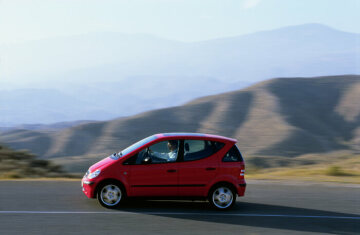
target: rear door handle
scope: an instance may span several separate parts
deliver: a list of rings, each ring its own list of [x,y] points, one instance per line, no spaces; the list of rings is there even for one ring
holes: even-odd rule
[[[174,169],[170,169],[166,171],[170,173],[176,172],[176,170]]]
[[[216,170],[216,168],[210,167],[206,168],[207,171]]]

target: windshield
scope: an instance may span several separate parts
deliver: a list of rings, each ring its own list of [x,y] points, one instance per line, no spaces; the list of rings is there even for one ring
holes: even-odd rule
[[[153,136],[150,136],[135,143],[123,150],[119,152],[116,156],[114,155],[110,156],[111,158],[115,160],[124,156],[128,154],[138,148],[156,139],[157,138],[154,134]]]

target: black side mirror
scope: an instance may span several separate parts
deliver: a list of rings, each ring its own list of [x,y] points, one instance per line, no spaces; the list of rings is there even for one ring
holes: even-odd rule
[[[152,161],[151,157],[147,156],[148,157],[145,157],[142,161],[143,164],[150,164]]]

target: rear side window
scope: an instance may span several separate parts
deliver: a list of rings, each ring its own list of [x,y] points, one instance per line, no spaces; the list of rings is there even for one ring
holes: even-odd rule
[[[219,150],[224,146],[224,143],[216,142],[212,141],[196,140],[185,140],[184,143],[184,161],[192,161],[202,159],[210,156],[215,153]]]
[[[224,162],[242,162],[243,160],[242,156],[236,145],[234,145],[225,155],[222,160]]]

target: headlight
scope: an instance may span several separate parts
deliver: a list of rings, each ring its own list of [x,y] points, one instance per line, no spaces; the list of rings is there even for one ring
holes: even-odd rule
[[[93,172],[88,175],[88,179],[92,179],[96,177],[100,174],[101,170],[99,169]]]

